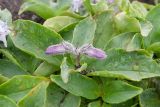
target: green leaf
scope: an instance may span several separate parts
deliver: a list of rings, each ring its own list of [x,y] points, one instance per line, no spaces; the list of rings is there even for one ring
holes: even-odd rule
[[[74,28],[75,24],[79,21],[77,19],[67,16],[55,16],[57,17],[50,18],[45,21],[43,25],[46,27],[51,29],[57,32],[59,32],[63,30],[70,30],[73,26]]]
[[[63,16],[67,16],[69,15],[64,15],[65,12],[70,9],[70,8],[72,4],[72,0],[57,0],[57,2],[55,5],[54,3],[52,7],[54,7],[57,17],[58,16],[62,15]]]
[[[140,32],[140,24],[138,20],[136,18],[127,16],[124,12],[122,12],[118,14],[115,16],[115,25],[118,31],[122,33],[125,32]]]
[[[8,81],[0,85],[0,94],[5,95],[11,98],[16,101],[18,101],[25,95],[34,87],[38,84],[43,81],[48,81],[47,79],[42,77],[26,76],[16,76],[12,78]]]
[[[26,11],[30,11],[35,13],[45,19],[51,18],[51,17],[55,16],[55,12],[51,6],[51,5],[38,1],[29,1],[24,3],[23,3],[20,8],[19,13],[20,14],[21,14]]]
[[[66,95],[64,100],[60,105],[60,107],[80,107],[81,101],[81,97],[77,96],[75,96],[69,93],[69,94]]]
[[[9,11],[9,10],[6,9],[2,10],[0,8],[0,20],[1,20],[5,22],[7,22],[8,25],[11,25],[12,23],[12,15]]]
[[[137,1],[133,1],[131,5],[130,6],[129,11],[129,15],[133,16],[134,17],[145,19],[146,16],[148,12],[147,10],[142,3]]]
[[[99,101],[95,101],[88,104],[88,107],[101,107],[101,101],[97,100]]]
[[[143,107],[159,107],[160,103],[159,95],[157,94],[156,89],[152,88],[151,90],[151,88],[146,90],[140,95],[139,99],[140,101],[140,106]]]
[[[152,23],[148,21],[140,21],[140,25],[141,35],[145,37],[147,37],[152,30],[153,28]]]
[[[113,16],[112,12],[108,11],[104,12],[103,12],[97,16],[96,17],[96,21],[97,27],[95,33],[94,43],[93,43],[95,47],[101,48],[103,49],[104,47],[113,36],[114,31],[115,33],[114,29]]]
[[[23,0],[23,2],[27,2],[31,1],[36,2],[38,1],[46,4],[49,4],[51,0]]]
[[[126,51],[134,51],[138,50],[142,48],[142,43],[143,43],[141,35],[138,33],[136,34],[135,34],[127,46]]]
[[[69,8],[72,2],[72,0],[57,0],[57,8],[61,10],[62,10],[67,7]]]
[[[13,63],[9,61],[2,59],[0,59],[0,74],[2,74],[4,76],[8,77],[12,77],[16,75],[27,75],[30,74],[26,72],[19,67]]]
[[[18,105],[21,107],[45,107],[46,95],[46,93],[47,95],[46,90],[48,86],[49,82],[47,83],[48,82],[43,82],[39,84],[35,87],[22,99],[18,102]]]
[[[66,90],[64,90],[56,85],[57,84],[52,83],[50,84],[49,85],[47,89],[47,94],[46,107],[60,107],[61,102],[64,100],[66,92],[64,91]]]
[[[118,5],[118,6],[121,11],[128,12],[129,9],[131,4],[130,1],[131,0],[115,0],[116,5]]]
[[[7,49],[9,52],[14,58],[12,58],[8,56],[7,55],[7,54],[3,52],[8,59],[13,62],[16,63],[16,62],[17,61],[20,65],[22,69],[28,72],[32,73],[36,70],[34,69],[38,67],[37,66],[40,62],[40,60],[35,58],[35,57],[24,52],[14,46],[13,42],[10,37],[9,35],[7,42],[8,42],[8,46]],[[14,59],[16,60],[16,61],[15,62]]]
[[[70,5],[71,7],[72,0],[57,0],[56,2],[51,0],[26,0],[22,5],[20,9],[19,14],[20,14],[26,11],[30,11],[35,13],[45,19],[46,19],[56,16],[64,15],[65,11],[66,13],[68,9],[69,11]]]
[[[103,83],[103,93],[102,97],[105,102],[113,104],[118,103],[120,103],[128,100],[140,94],[141,92],[142,94],[143,89],[138,87],[133,86],[125,82],[118,80],[115,80],[111,81],[107,81]]]
[[[109,11],[108,6],[106,2],[106,0],[99,0],[96,4],[92,4],[92,11],[96,14],[97,13],[101,13],[107,11],[108,9]]]
[[[111,105],[104,103],[103,103],[102,107],[113,107]]]
[[[155,77],[160,77],[160,72],[159,74],[157,73],[150,73],[144,72],[130,71],[94,71],[96,72],[92,72],[88,74],[88,76],[92,76],[107,77],[114,78],[125,79],[135,81],[141,81],[143,79]]]
[[[92,79],[86,76],[84,76],[78,73],[71,73],[70,76],[69,80],[67,84],[63,82],[60,76],[58,75],[53,75],[51,76],[51,80],[64,89],[73,94],[77,96],[81,96],[86,98],[89,99],[95,99],[99,97],[100,95],[100,90],[98,84]]]
[[[46,28],[39,24],[33,22],[31,21],[19,20],[14,23],[16,34],[12,36],[13,43],[14,43],[16,47],[22,50],[27,53],[32,55],[39,59],[41,59],[47,61],[49,63],[53,64],[57,66],[59,66],[61,62],[58,58],[58,56],[55,57],[47,55],[45,53],[46,48],[51,45],[59,43],[62,39],[60,35],[55,32],[52,31]]]
[[[94,14],[92,13],[94,12],[92,8],[91,1],[89,0],[83,0],[84,7],[86,8],[86,11],[87,9],[90,13]]]
[[[0,95],[0,103],[1,107],[18,107],[15,102],[6,96],[2,95]]]
[[[156,53],[160,53],[160,42],[155,42],[157,43],[154,43],[147,48],[149,49],[147,50],[152,51]]]
[[[96,60],[92,60],[88,62],[88,66],[90,69],[94,69],[96,71],[102,71],[106,70],[111,71],[131,71],[140,72],[160,74],[159,73],[160,66],[153,60],[151,54],[149,57],[148,54],[147,55],[145,51],[139,51],[127,52],[123,50],[119,49],[111,49],[106,52],[108,56],[106,60],[102,60],[100,61]]]
[[[96,27],[96,23],[95,22],[91,17],[88,17],[83,20],[78,23],[80,24],[77,24],[74,30],[73,34],[73,38],[72,43],[77,47],[81,47],[82,45],[92,43],[93,41]]]
[[[83,19],[87,17],[85,16],[83,16],[79,14],[77,14],[73,12],[68,10],[69,11],[62,11],[64,12],[59,15],[72,17],[78,19]]]
[[[61,74],[60,74],[62,79],[64,83],[68,83],[68,81],[70,74],[71,70],[67,64],[67,58],[65,56],[60,67],[61,69]]]
[[[141,27],[140,25],[141,34],[142,36],[147,37],[152,30],[153,28],[152,23],[148,21],[140,21],[140,23]]]
[[[61,36],[62,36],[65,41],[72,41],[73,35],[73,29],[74,31],[73,27],[72,30],[68,31],[63,31],[65,32],[61,31],[63,32],[59,32]]]
[[[142,40],[141,35],[137,33],[138,34],[132,33],[124,33],[120,34],[112,38],[108,43],[105,48],[106,48],[106,50],[114,48],[117,49],[123,49],[127,51],[134,51],[142,48],[141,47],[142,42],[141,44]]]
[[[138,105],[139,101],[138,103],[138,99],[137,101],[134,99],[129,99],[131,100],[126,100],[128,101],[124,102],[117,104],[111,104],[111,107],[138,107],[135,105]]]
[[[160,32],[160,25],[159,27],[160,19],[160,5],[158,5],[150,11],[147,15],[147,20],[151,22],[153,26],[153,28],[151,32],[148,36],[149,37],[145,38],[145,46],[147,47],[152,44],[156,42],[159,42],[160,40],[160,35],[159,37],[160,33],[159,30]]]
[[[9,78],[4,76],[0,74],[0,84],[4,83],[4,82],[8,81]]]
[[[87,69],[87,63],[83,63],[80,68],[76,69],[77,72],[82,72]]]
[[[21,66],[11,53],[7,50],[5,49],[0,49],[0,53],[1,53],[6,57],[13,63],[20,67],[21,69],[22,67]]]
[[[41,63],[36,70],[35,69],[34,75],[41,76],[48,76],[53,73],[57,71],[59,69],[53,65],[48,63],[44,61],[44,62]]]

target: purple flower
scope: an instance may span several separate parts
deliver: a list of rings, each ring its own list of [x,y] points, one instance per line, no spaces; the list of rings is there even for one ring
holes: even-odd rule
[[[45,53],[48,54],[54,54],[52,55],[58,54],[62,54],[66,53],[66,51],[62,44],[58,44],[56,45],[52,45],[47,48]]]
[[[71,43],[64,41],[62,43],[54,45],[52,45],[47,48],[45,53],[47,54],[51,54],[55,55],[60,54],[71,53],[75,53],[75,49],[73,45]]]
[[[7,36],[10,32],[9,27],[8,29],[7,23],[4,22],[0,20],[0,41],[2,41],[3,42],[5,47],[7,47],[7,43],[6,38]]]
[[[92,57],[98,59],[104,59],[108,56],[106,54],[103,50],[93,47],[94,46],[87,44],[89,45],[85,45],[81,47],[80,52],[90,57]]]
[[[88,55],[86,56],[92,57],[98,59],[105,59],[107,56],[105,52],[103,50],[96,48],[89,44],[84,45],[79,48],[77,48],[70,43],[65,41],[62,42],[62,43],[54,45],[49,46],[46,50],[46,54],[54,54],[52,55],[60,54],[71,53],[77,56],[83,54]]]
[[[72,3],[72,8],[71,6],[72,11],[77,12],[79,12],[79,8],[82,6],[83,2],[82,0],[73,0]]]

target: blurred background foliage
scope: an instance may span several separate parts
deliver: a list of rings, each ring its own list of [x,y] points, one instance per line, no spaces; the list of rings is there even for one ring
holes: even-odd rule
[[[0,6],[2,9],[6,8],[11,11],[11,12],[13,16],[13,20],[20,19],[28,19],[41,23],[45,22],[44,21],[44,20],[33,13],[29,12],[26,12],[20,15],[18,15],[18,12],[20,7],[24,0],[0,0]],[[160,3],[160,0],[129,0],[132,1],[138,1],[146,3],[153,4],[153,5],[156,4]]]

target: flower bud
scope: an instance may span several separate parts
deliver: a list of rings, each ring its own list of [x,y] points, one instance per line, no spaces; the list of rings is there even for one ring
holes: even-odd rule
[[[102,50],[94,47],[91,45],[86,45],[82,46],[82,48],[80,50],[80,52],[90,57],[92,57],[98,59],[105,59],[107,57],[106,53]]]
[[[57,45],[52,45],[47,48],[45,52],[47,54],[51,54],[55,55],[60,54],[64,54],[66,51],[63,45],[64,44],[55,44]]]
[[[56,54],[54,55],[58,54],[62,54],[69,53],[75,54],[76,51],[74,50],[76,50],[74,46],[70,43],[65,41],[62,42],[62,43],[54,45],[52,45],[47,48],[45,53],[48,54]]]

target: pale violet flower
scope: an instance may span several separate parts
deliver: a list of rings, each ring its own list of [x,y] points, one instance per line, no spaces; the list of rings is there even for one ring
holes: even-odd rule
[[[82,46],[82,48],[80,48],[80,51],[81,53],[86,55],[90,57],[93,57],[97,59],[105,59],[107,57],[106,53],[102,50],[94,47],[91,45],[90,44]]]
[[[0,20],[0,41],[2,41],[3,42],[5,47],[7,47],[7,43],[6,38],[10,31],[7,25],[7,23]]]
[[[71,6],[72,10],[72,11],[77,12],[79,12],[80,7],[83,5],[83,1],[81,0],[73,0],[72,3],[72,8]]]
[[[56,45],[52,45],[47,48],[45,53],[48,54],[62,54],[66,53],[66,51],[62,44],[58,44]]]
[[[52,45],[47,48],[45,53],[48,54],[55,54],[53,55],[60,54],[71,53],[75,53],[75,49],[73,45],[71,43],[64,41],[62,43],[54,45]]]
[[[88,56],[91,57],[98,59],[105,59],[107,57],[106,53],[102,50],[94,47],[90,44],[88,44],[84,45],[79,48],[77,48],[70,43],[65,41],[62,42],[62,43],[54,45],[49,46],[46,50],[46,54],[51,54],[55,55],[60,54],[70,53],[75,55],[77,56],[83,54]]]

